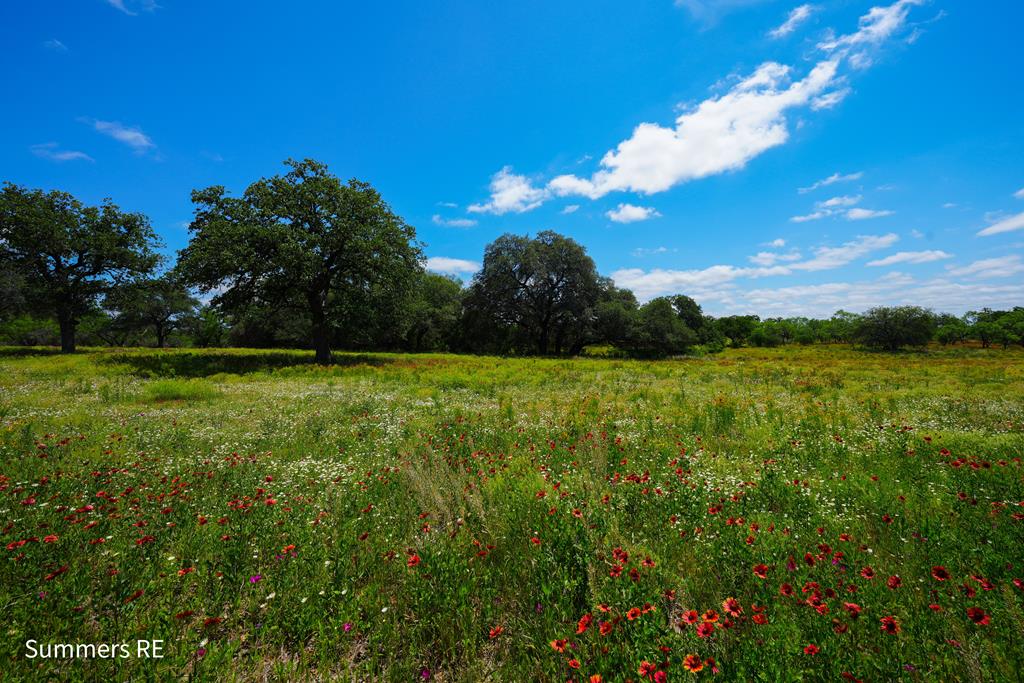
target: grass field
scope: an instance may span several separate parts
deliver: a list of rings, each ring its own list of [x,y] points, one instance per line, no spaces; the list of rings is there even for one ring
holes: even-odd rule
[[[63,357],[39,350],[0,350],[0,464],[2,651],[5,679],[393,680],[400,681],[724,680],[1017,681],[1024,662],[1024,351],[958,350],[896,355],[863,353],[842,347],[731,350],[712,358],[663,362],[478,358],[444,355],[340,355],[336,367],[314,366],[308,352],[104,350]],[[32,638],[40,644],[164,641],[164,659],[29,659],[25,643]]]

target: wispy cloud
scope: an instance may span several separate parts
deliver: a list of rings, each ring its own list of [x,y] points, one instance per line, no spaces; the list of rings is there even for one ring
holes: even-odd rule
[[[571,204],[564,207],[560,213],[563,215],[566,215],[574,213],[581,207],[577,204]]]
[[[844,174],[836,172],[830,176],[814,183],[810,186],[798,189],[798,193],[805,194],[811,192],[820,188],[843,182],[850,182],[858,180],[864,176],[863,172],[859,172]]]
[[[477,272],[482,267],[479,263],[474,261],[447,257],[431,257],[426,260],[426,268],[434,272],[454,274],[471,274]]]
[[[818,44],[819,49],[829,52],[837,52],[847,54],[851,65],[855,68],[865,68],[871,65],[872,59],[869,50],[885,42],[905,27],[908,15],[912,7],[924,4],[925,0],[899,0],[891,5],[873,7],[859,19],[859,29],[853,33],[827,39]]]
[[[1013,254],[1007,256],[978,260],[973,262],[966,266],[949,268],[948,273],[955,276],[979,278],[1000,278],[1014,276],[1024,272],[1024,263],[1019,255]]]
[[[639,248],[634,249],[632,253],[634,257],[643,257],[666,253],[670,251],[667,247],[663,246],[649,248],[637,247]]]
[[[870,261],[865,265],[872,267],[881,267],[899,264],[918,264],[932,262],[952,258],[953,255],[941,250],[927,250],[925,251],[901,251],[881,259]]]
[[[96,131],[114,139],[132,148],[135,153],[142,154],[156,147],[150,137],[137,127],[129,127],[115,121],[88,120]]]
[[[478,222],[473,219],[461,218],[447,219],[438,214],[432,216],[432,222],[437,225],[446,227],[467,228],[476,226]]]
[[[605,215],[614,222],[621,223],[632,223],[646,220],[661,216],[655,209],[648,207],[643,207],[625,203],[621,203],[613,210],[608,211]]]
[[[989,236],[1024,229],[1024,212],[1000,220],[985,228],[977,233],[978,236]]]
[[[59,40],[55,39],[49,39],[42,43],[43,47],[56,52],[68,52],[68,47],[64,43]]]
[[[865,220],[889,216],[894,214],[894,211],[888,210],[877,210],[861,208],[854,208],[847,211],[845,214],[846,219],[853,221]]]
[[[808,20],[817,8],[810,4],[803,4],[793,9],[789,14],[785,22],[781,25],[769,32],[770,36],[777,39],[783,38],[791,34],[801,25]]]
[[[106,0],[107,4],[127,15],[132,16],[136,16],[141,12],[152,12],[160,7],[155,0]]]
[[[765,267],[769,267],[779,263],[793,262],[799,260],[803,257],[799,251],[794,250],[787,253],[783,253],[763,251],[749,257],[748,260],[755,265]]]
[[[610,275],[617,285],[631,289],[643,300],[659,295],[689,291],[699,291],[707,295],[740,279],[749,279],[787,275],[797,272],[816,272],[839,268],[860,259],[873,252],[888,248],[899,240],[896,234],[891,233],[883,235],[861,235],[838,246],[823,246],[813,249],[811,258],[781,264],[778,258],[764,257],[760,254],[750,258],[755,262],[755,267],[741,267],[730,265],[716,265],[701,269],[678,270],[672,269],[653,269],[648,271],[638,268],[619,269]],[[781,255],[788,259],[792,254]]]
[[[57,162],[63,162],[79,160],[88,161],[94,161],[89,155],[83,152],[75,150],[61,150],[57,142],[49,142],[47,143],[37,144],[30,147],[31,152],[38,157]]]
[[[1020,199],[1024,199],[1024,188],[1019,189],[1021,190],[1016,191],[1013,195],[1015,198]]]

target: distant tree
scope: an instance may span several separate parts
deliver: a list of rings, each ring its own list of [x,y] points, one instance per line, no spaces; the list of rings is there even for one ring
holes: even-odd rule
[[[595,343],[607,343],[623,349],[629,346],[630,342],[634,337],[639,320],[639,309],[635,295],[629,290],[615,287],[610,281],[606,281],[603,287],[598,301],[594,308],[595,318],[593,325]]]
[[[184,330],[193,345],[197,347],[218,347],[224,345],[228,329],[226,323],[216,309],[207,305],[202,305],[194,316],[187,318],[184,322]]]
[[[856,340],[868,347],[894,351],[907,346],[925,346],[932,338],[936,327],[934,315],[928,310],[913,306],[879,307],[868,310],[859,320],[854,333]]]
[[[101,296],[129,279],[149,273],[157,264],[157,240],[147,218],[142,214],[124,212],[108,200],[98,207],[88,207],[66,192],[31,190],[7,182],[0,193],[0,260],[19,275],[24,281],[23,295],[34,311],[53,314],[58,320],[62,353],[75,352],[78,317],[89,311]]]
[[[463,289],[461,282],[450,277],[432,273],[423,273],[420,277],[406,312],[408,326],[406,333],[406,348],[415,351],[429,351],[446,350],[452,347],[457,329],[461,312]]]
[[[853,342],[854,332],[860,319],[860,315],[842,310],[838,310],[823,326],[822,333],[825,340],[836,342]]]
[[[684,353],[699,342],[697,335],[683,320],[674,307],[672,299],[667,297],[660,297],[652,300],[640,308],[637,328],[631,345],[634,352],[644,356],[660,357]]]
[[[189,283],[214,294],[211,302],[227,311],[255,306],[295,309],[308,318],[317,363],[330,363],[332,330],[372,317],[372,293],[389,297],[407,289],[420,269],[421,252],[413,227],[395,214],[371,185],[354,179],[344,184],[320,162],[287,160],[288,173],[251,183],[240,198],[229,198],[221,185],[192,192],[197,214],[190,227],[191,243],[180,253],[179,269]]]
[[[737,348],[743,346],[750,338],[755,328],[760,321],[758,317],[754,315],[725,316],[717,319],[715,323],[719,331],[728,341],[729,345]]]
[[[582,246],[573,240],[551,231],[543,231],[534,238],[505,234],[486,247],[482,269],[474,277],[467,299],[467,312],[471,317],[490,320],[492,324],[508,328],[513,339],[519,332],[538,354],[544,355],[552,351],[559,354],[563,349],[574,351],[586,337],[586,329],[594,319],[594,307],[598,300],[600,288],[595,265]]]
[[[169,333],[183,325],[195,312],[199,303],[173,273],[168,273],[156,278],[144,278],[126,284],[111,291],[104,300],[104,307],[120,325],[131,329],[152,331],[158,349],[164,347]]]
[[[936,315],[936,325],[935,340],[944,345],[963,342],[970,335],[970,328],[964,320],[955,316],[948,314]]]

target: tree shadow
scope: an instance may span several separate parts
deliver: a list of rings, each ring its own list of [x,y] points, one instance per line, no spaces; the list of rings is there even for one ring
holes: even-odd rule
[[[40,356],[51,356],[60,355],[60,349],[55,347],[0,347],[0,358],[11,357],[9,358]]]
[[[314,354],[278,351],[261,351],[257,350],[237,352],[199,351],[164,351],[119,353],[107,356],[99,362],[128,366],[134,374],[146,377],[164,377],[197,378],[220,374],[240,375],[263,372],[271,372],[287,368],[316,368]],[[378,366],[393,363],[391,359],[365,354],[336,354],[331,367],[362,365]]]

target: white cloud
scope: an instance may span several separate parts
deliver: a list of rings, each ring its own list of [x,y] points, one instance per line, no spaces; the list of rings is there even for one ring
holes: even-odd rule
[[[444,202],[438,202],[437,205],[441,207],[448,208],[458,208],[458,204],[453,202],[442,201]]]
[[[459,274],[471,274],[480,270],[481,266],[478,262],[461,259],[445,257],[431,257],[426,260],[426,268],[431,271],[442,273]]]
[[[766,0],[675,0],[675,4],[690,11],[694,18],[708,25],[715,23],[720,17],[728,12],[742,7],[761,3]]]
[[[56,142],[50,142],[41,144],[33,145],[30,148],[33,154],[41,158],[47,159],[52,161],[61,162],[77,160],[94,161],[89,155],[83,152],[74,150],[62,150]]]
[[[855,208],[845,212],[845,217],[849,220],[864,220],[889,216],[894,214],[894,212],[890,210],[875,210],[860,208]]]
[[[151,12],[156,10],[159,6],[155,0],[105,0],[109,5],[129,16],[136,16],[141,11]]]
[[[895,33],[905,21],[909,6],[921,0],[900,0],[890,7],[873,9],[861,18],[858,32],[821,43],[822,49],[832,54],[818,62],[799,80],[793,80],[793,67],[775,62],[765,62],[723,94],[708,98],[680,114],[671,127],[648,122],[637,125],[630,136],[600,158],[599,169],[588,177],[566,174],[555,177],[544,187],[535,187],[527,177],[513,175],[507,166],[492,181],[492,200],[472,206],[472,210],[499,213],[534,209],[551,196],[583,196],[594,200],[616,191],[629,191],[651,195],[686,182],[744,168],[747,163],[768,150],[786,143],[790,135],[787,116],[793,109],[832,107],[846,95],[845,78],[840,72],[841,65],[863,66],[870,48]],[[682,0],[696,12],[740,0]],[[862,51],[850,53],[853,45]]]
[[[661,216],[655,209],[648,207],[643,207],[624,203],[620,203],[614,210],[607,211],[605,215],[614,222],[621,223],[629,223],[638,222]]]
[[[887,248],[896,243],[899,239],[898,235],[891,233],[883,235],[862,235],[837,247],[819,247],[813,250],[814,258],[792,264],[788,268],[805,271],[817,271],[841,267],[874,251]]]
[[[781,262],[791,262],[800,260],[803,257],[799,251],[795,250],[782,254],[775,252],[760,252],[753,256],[747,257],[750,262],[758,266],[769,267]]]
[[[432,216],[432,222],[437,225],[446,227],[467,228],[475,226],[478,222],[473,219],[458,218],[452,219],[446,219],[439,215],[437,214]]]
[[[857,32],[819,42],[818,47],[827,52],[839,50],[857,50],[878,45],[888,39],[904,27],[909,12],[912,6],[923,4],[925,0],[899,0],[891,5],[883,7],[879,6],[873,7],[859,19],[859,27]],[[854,66],[863,66],[868,58],[865,52],[858,52],[852,55]]]
[[[978,260],[966,266],[960,267],[950,267],[948,271],[950,275],[982,279],[1008,277],[1024,272],[1024,263],[1019,255],[1013,254],[1007,256]]]
[[[665,253],[669,251],[668,247],[660,246],[655,248],[637,248],[632,251],[634,257],[641,257]]]
[[[527,176],[514,174],[510,166],[505,166],[494,175],[490,183],[491,199],[486,203],[470,205],[467,210],[474,213],[490,213],[498,215],[502,215],[509,212],[522,213],[538,207],[548,198],[549,194],[546,189],[535,187]]]
[[[46,48],[54,51],[61,52],[68,52],[68,47],[59,40],[55,39],[51,39],[43,42],[42,45]]]
[[[764,263],[755,267],[738,267],[730,265],[716,265],[701,269],[682,270],[666,269],[655,269],[648,271],[637,268],[616,270],[611,276],[617,286],[630,288],[642,300],[665,294],[699,291],[705,296],[720,296],[721,292],[716,293],[715,288],[721,288],[741,278],[756,278],[791,274],[796,271],[814,272],[841,267],[874,251],[887,248],[899,240],[898,235],[890,234],[875,236],[860,236],[837,247],[819,247],[813,250],[813,256],[810,260],[790,262],[785,265]]]
[[[1024,199],[1024,188],[1021,188],[1021,189],[1014,193],[1013,196],[1018,199]]]
[[[914,264],[926,263],[951,258],[952,254],[939,250],[913,251],[901,251],[881,259],[870,261],[865,265],[873,267],[883,267],[901,263]]]
[[[862,195],[852,196],[845,195],[834,197],[817,203],[818,208],[829,208],[853,206],[861,201]]]
[[[817,111],[830,109],[836,106],[844,100],[851,92],[851,88],[847,87],[827,93],[812,100],[810,105],[812,110]]]
[[[754,157],[787,141],[789,134],[785,115],[788,110],[808,105],[812,98],[820,96],[835,83],[839,62],[834,59],[818,63],[804,79],[790,83],[790,67],[773,62],[764,63],[724,95],[708,99],[676,119],[674,129],[648,122],[638,125],[632,135],[601,159],[601,169],[588,178],[566,175],[555,177],[548,187],[557,195],[581,195],[596,199],[614,191],[632,191],[648,194],[664,191],[680,183],[742,168]]]
[[[789,14],[786,20],[783,24],[769,32],[769,35],[774,38],[779,39],[787,36],[794,32],[797,28],[807,20],[817,8],[810,4],[803,4],[793,9]]]
[[[575,213],[580,207],[578,204],[571,204],[564,207],[560,213],[564,215]]]
[[[918,239],[925,237],[924,233],[916,229],[912,229],[910,232],[911,236]]]
[[[95,130],[131,147],[135,152],[141,154],[156,146],[148,136],[139,128],[125,126],[119,122],[95,120],[92,124]]]
[[[786,246],[786,240],[781,238],[776,238],[764,246],[769,246],[775,248],[780,248]]]
[[[818,210],[806,215],[799,215],[791,217],[789,221],[798,223],[807,222],[824,218],[832,214],[834,212]]]
[[[850,182],[858,180],[864,176],[863,172],[858,172],[847,174],[841,174],[837,172],[822,180],[816,182],[808,187],[798,189],[798,192],[802,194],[808,193],[820,188],[843,182]]]

